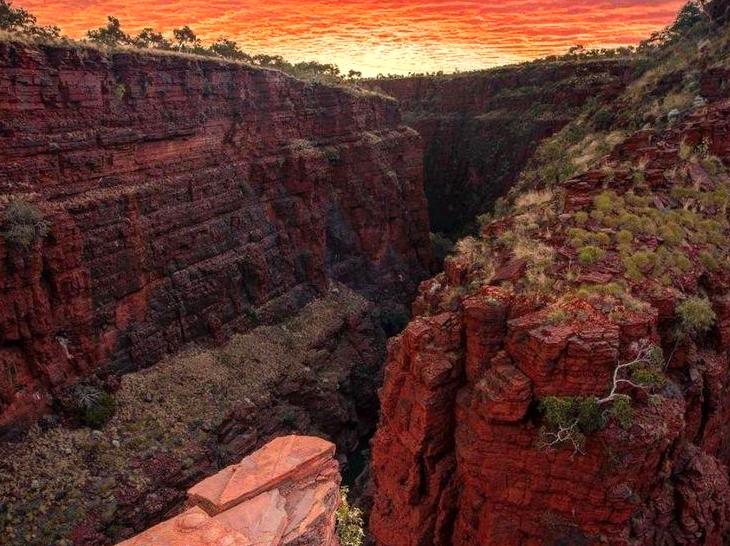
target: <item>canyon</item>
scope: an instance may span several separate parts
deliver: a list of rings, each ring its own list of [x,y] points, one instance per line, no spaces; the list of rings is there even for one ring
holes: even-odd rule
[[[730,105],[726,97],[730,71],[716,67],[705,71],[699,86],[706,101],[665,130],[647,128],[630,135],[593,168],[554,187],[518,197],[508,215],[484,224],[479,237],[468,240],[446,262],[444,272],[422,284],[414,306],[414,317],[403,334],[390,340],[381,405],[381,420],[373,443],[372,466],[376,496],[369,525],[379,546],[496,544],[507,545],[680,544],[726,545],[730,523],[728,417],[730,413],[728,345],[728,228],[724,207],[699,196],[726,193],[730,179],[724,165],[730,164]],[[648,343],[665,356],[660,386],[653,390],[633,379],[615,383],[622,366],[634,366]],[[596,421],[577,434],[581,415],[550,428],[550,404],[596,404]],[[599,412],[612,384],[625,385],[630,417]],[[692,334],[681,334],[688,320],[683,302],[698,295],[708,326]],[[689,222],[661,223],[683,206]],[[698,205],[689,205],[681,188],[693,186]],[[700,233],[716,222],[717,235],[710,244]],[[652,259],[633,270],[635,253]],[[653,220],[641,226],[631,223],[642,213]],[[673,229],[681,229],[682,236],[670,242]],[[716,252],[720,262],[708,260],[709,252]]]
[[[27,247],[0,237],[0,433],[2,544],[109,544],[136,534],[181,510],[189,487],[288,431],[327,437],[336,443],[341,464],[371,434],[378,418],[376,391],[382,378],[386,333],[395,334],[419,281],[430,274],[432,266],[419,134],[402,124],[397,101],[366,90],[300,81],[281,72],[196,56],[134,51],[108,51],[72,44],[35,44],[4,38],[0,43],[0,189],[7,207],[17,200],[42,214],[48,232]],[[85,414],[106,410],[98,401],[113,405],[114,414],[82,427]]]
[[[28,196],[49,221],[49,235],[26,252],[0,240],[0,258],[3,262],[0,315],[1,423],[6,424],[50,404],[50,391],[100,369],[122,373],[148,366],[189,343],[205,339],[224,340],[233,332],[285,316],[327,290],[330,280],[341,281],[364,293],[403,303],[431,267],[426,206],[423,190],[419,135],[401,125],[397,102],[379,95],[322,85],[309,85],[278,72],[211,60],[121,52],[106,54],[92,48],[30,45],[6,40],[0,46],[0,192]]]
[[[715,0],[706,7],[714,25],[708,38],[624,57],[562,58],[473,73],[364,80],[358,86],[298,80],[279,71],[191,55],[0,38],[0,205],[8,210],[19,199],[43,218],[31,243],[14,243],[6,224],[0,246],[0,543],[65,546],[239,544],[351,546],[339,534],[347,487],[365,514],[366,543],[378,546],[594,546],[725,546],[730,538],[730,100],[728,2]],[[435,233],[459,240],[442,264],[436,257]],[[83,411],[101,395],[112,407],[102,421]]]
[[[405,121],[419,132],[424,141],[424,180],[432,231],[456,237],[469,233],[477,216],[491,209],[494,202],[514,186],[520,173],[543,140],[554,134],[575,118],[587,102],[608,103],[619,95],[636,76],[636,65],[633,59],[618,59],[532,63],[481,72],[438,76],[420,76],[366,81],[369,87],[397,98],[401,104]]]

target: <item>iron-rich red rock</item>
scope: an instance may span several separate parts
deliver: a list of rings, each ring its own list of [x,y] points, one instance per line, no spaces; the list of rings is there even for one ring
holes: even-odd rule
[[[633,63],[625,60],[599,60],[579,63],[565,62],[534,64],[456,75],[430,76],[372,80],[366,84],[393,96],[402,103],[406,121],[420,133],[424,139],[425,187],[433,232],[460,233],[479,214],[489,210],[494,200],[505,194],[515,183],[519,174],[542,140],[554,134],[575,117],[588,99],[609,102],[633,79],[635,73]]]
[[[730,527],[730,483],[728,479],[730,420],[729,306],[730,280],[727,269],[704,266],[698,258],[701,242],[682,240],[682,250],[689,257],[682,270],[672,270],[668,286],[659,285],[656,278],[625,276],[612,243],[607,243],[606,259],[576,268],[576,249],[570,245],[571,212],[592,210],[595,198],[607,188],[622,196],[635,187],[627,170],[608,171],[599,167],[565,182],[560,189],[566,201],[527,242],[552,248],[551,280],[565,292],[546,294],[524,282],[528,273],[513,266],[514,257],[493,240],[520,219],[509,216],[484,226],[482,244],[448,259],[445,272],[422,283],[414,307],[415,318],[401,335],[391,340],[381,398],[381,420],[373,442],[372,461],[375,497],[369,525],[377,546],[536,546],[548,544],[653,546],[659,544],[725,545]],[[729,183],[723,168],[708,177],[707,162],[680,159],[680,146],[698,146],[730,166],[730,102],[719,98],[648,141],[640,133],[620,144],[605,161],[613,166],[646,161],[646,190],[659,212],[671,202],[675,181],[664,174],[682,170],[692,187],[713,189]],[[667,384],[653,396],[631,385],[633,421],[622,427],[612,418],[586,435],[581,449],[546,449],[542,428],[547,423],[538,406],[547,396],[601,398],[609,392],[616,365],[632,358],[632,345],[641,340],[661,346],[667,359]],[[678,305],[686,296],[706,296],[715,318],[713,327],[702,336],[678,336]],[[618,280],[624,304],[607,306],[606,285]],[[659,236],[647,233],[640,244],[656,249]],[[701,218],[721,218],[709,203]],[[725,242],[730,235],[726,220],[717,228]],[[492,268],[479,263],[486,255]]]
[[[213,60],[129,52],[106,53],[78,46],[33,46],[5,40],[0,45],[0,194],[30,198],[50,220],[50,234],[26,251],[0,240],[0,424],[44,408],[50,391],[102,367],[120,372],[150,365],[189,342],[204,339],[223,340],[233,331],[289,314],[307,300],[324,292],[331,278],[369,294],[401,300],[413,291],[430,264],[427,210],[422,184],[421,140],[413,130],[401,126],[397,102],[372,93],[299,81],[279,72]]]

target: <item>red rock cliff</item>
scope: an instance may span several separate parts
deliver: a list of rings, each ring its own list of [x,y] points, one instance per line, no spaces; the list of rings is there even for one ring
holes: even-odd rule
[[[0,191],[4,199],[21,196],[34,202],[50,222],[50,234],[27,251],[0,241],[0,424],[46,404],[49,390],[104,366],[123,371],[149,365],[186,343],[205,338],[222,339],[232,331],[285,314],[325,290],[331,278],[367,293],[402,299],[423,276],[429,263],[428,222],[422,183],[421,141],[415,131],[401,126],[397,103],[379,95],[299,81],[279,72],[205,59],[128,52],[108,53],[77,47],[31,46],[11,41],[0,43]]]
[[[452,76],[413,77],[369,81],[369,85],[397,98],[401,102],[406,121],[420,133],[424,140],[425,185],[432,228],[434,232],[460,233],[476,216],[489,210],[495,199],[505,194],[514,184],[520,172],[541,141],[558,131],[576,116],[580,108],[589,100],[607,101],[616,96],[634,76],[633,62],[622,60],[537,63]]]
[[[724,195],[730,183],[730,103],[721,99],[693,112],[684,123],[658,135],[642,130],[617,148],[601,167],[569,181],[551,197],[534,195],[512,216],[486,226],[480,240],[465,240],[457,257],[447,261],[446,272],[423,284],[414,310],[418,317],[390,343],[385,383],[381,393],[382,416],[371,454],[376,494],[370,525],[378,546],[466,545],[495,546],[582,545],[726,545],[730,523],[730,420],[728,234],[726,198],[709,199],[710,195]],[[666,384],[650,393],[634,386],[622,391],[630,397],[633,417],[623,422],[613,418],[585,436],[585,444],[552,449],[539,403],[549,397],[575,397],[596,401],[608,393],[618,365],[637,357],[637,343],[655,343],[664,349]],[[709,320],[702,334],[680,335],[686,316],[679,306],[690,297],[700,298],[703,317]],[[727,82],[727,72],[717,71],[702,85],[721,89]],[[629,225],[643,216],[645,225]]]

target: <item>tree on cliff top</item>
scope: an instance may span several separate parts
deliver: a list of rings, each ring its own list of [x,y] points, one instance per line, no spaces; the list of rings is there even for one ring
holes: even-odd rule
[[[248,62],[252,62],[252,57],[240,49],[238,45],[235,41],[225,38],[220,38],[209,47],[210,51],[219,56]]]
[[[11,32],[17,32],[29,34],[45,38],[60,38],[60,29],[55,26],[38,26],[36,17],[31,14],[27,11],[21,8],[13,8],[12,4],[4,0],[0,0],[0,30]]]
[[[191,51],[200,48],[200,41],[197,36],[190,27],[187,25],[181,28],[173,30],[173,34],[176,41],[176,48],[181,51]]]
[[[118,18],[112,16],[108,16],[108,22],[106,26],[87,31],[87,39],[92,42],[111,47],[122,45],[132,45],[132,38],[121,29],[121,24]]]
[[[152,48],[164,50],[169,50],[172,46],[171,42],[164,37],[161,33],[154,30],[153,28],[147,27],[142,30],[137,36],[132,39],[132,41],[136,47],[143,48]]]

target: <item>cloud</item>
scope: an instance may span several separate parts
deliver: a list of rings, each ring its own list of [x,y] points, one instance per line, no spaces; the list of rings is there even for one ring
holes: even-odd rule
[[[344,69],[356,68],[367,74],[483,68],[561,52],[578,43],[588,46],[608,46],[636,43],[672,21],[684,0],[428,0],[215,0],[35,0],[17,0],[13,3],[37,15],[42,24],[57,24],[68,34],[80,38],[87,29],[104,25],[107,15],[119,16],[125,29],[133,32],[149,25],[165,32],[188,23],[206,41],[227,35],[237,40],[250,52],[280,54],[293,61],[314,59],[338,64]]]

